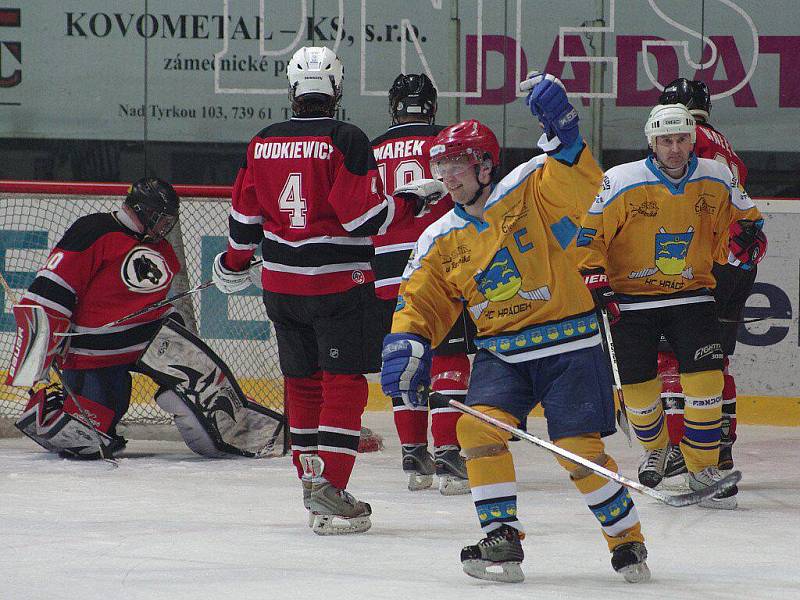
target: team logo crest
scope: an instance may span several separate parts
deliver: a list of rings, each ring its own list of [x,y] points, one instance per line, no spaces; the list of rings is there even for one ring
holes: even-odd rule
[[[173,274],[164,257],[155,250],[141,246],[136,246],[128,254],[122,262],[120,275],[127,288],[131,291],[138,293],[150,293],[167,288],[171,283]]]
[[[687,255],[694,233],[694,228],[690,226],[685,232],[667,232],[663,226],[655,236],[654,254],[655,266],[649,266],[637,271],[632,272],[628,275],[628,279],[636,279],[648,277],[658,272],[670,276],[678,275],[687,280],[693,279],[693,267],[687,264]]]
[[[505,246],[497,252],[486,270],[477,273],[474,277],[477,284],[478,291],[486,297],[486,301],[470,307],[473,318],[477,319],[490,302],[503,302],[511,299],[518,295],[527,300],[542,300],[546,301],[550,299],[550,292],[548,286],[543,286],[535,290],[527,291],[521,289],[522,283],[521,275],[509,250]]]

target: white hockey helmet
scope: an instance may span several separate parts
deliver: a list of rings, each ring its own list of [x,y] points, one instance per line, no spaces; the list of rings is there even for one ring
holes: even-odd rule
[[[656,137],[664,135],[668,135],[682,133],[690,134],[692,145],[696,140],[696,124],[695,119],[686,107],[682,104],[659,104],[652,109],[645,125],[644,132],[647,138],[649,146],[653,147]]]
[[[292,57],[287,67],[287,75],[289,86],[289,94],[292,101],[300,96],[311,93],[325,95],[337,99],[341,96],[341,89],[343,78],[343,65],[334,52],[326,47],[309,47],[301,47]]]

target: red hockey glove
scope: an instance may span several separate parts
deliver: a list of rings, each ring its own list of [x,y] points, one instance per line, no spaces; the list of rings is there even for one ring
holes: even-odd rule
[[[767,246],[767,239],[762,229],[764,219],[754,220],[741,219],[731,224],[729,231],[729,249],[736,259],[740,261],[739,267],[745,270],[750,270],[762,260],[766,252]]]
[[[582,272],[585,284],[589,290],[598,309],[607,311],[610,325],[616,324],[620,318],[620,308],[615,294],[609,285],[607,276],[603,269],[593,269],[591,270]]]

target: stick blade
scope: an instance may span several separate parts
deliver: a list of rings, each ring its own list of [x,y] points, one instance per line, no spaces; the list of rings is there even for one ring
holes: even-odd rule
[[[693,491],[684,494],[670,495],[664,495],[663,501],[670,506],[683,507],[697,504],[701,501],[722,492],[728,491],[740,481],[742,477],[741,472],[737,470],[732,472],[721,479],[713,485],[703,490]]]

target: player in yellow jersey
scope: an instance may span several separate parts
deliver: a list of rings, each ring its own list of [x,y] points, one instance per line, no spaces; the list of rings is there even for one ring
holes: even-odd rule
[[[563,219],[582,195],[593,195],[602,173],[578,132],[578,116],[559,80],[538,74],[522,84],[529,90],[528,105],[546,130],[538,144],[547,153],[534,157],[498,181],[499,145],[493,131],[476,120],[466,121],[444,129],[430,148],[432,174],[444,182],[456,206],[421,235],[404,273],[391,333],[384,340],[382,378],[383,392],[414,406],[424,403],[424,389],[428,386],[432,346],[439,344],[459,315],[465,301],[478,330],[476,356],[465,403],[508,424],[517,426],[538,403],[544,407],[549,436],[557,445],[616,472],[618,464],[606,453],[602,437],[615,431],[610,378],[601,346],[593,301],[566,249],[578,232]],[[465,414],[457,424],[458,441],[465,455],[471,492],[485,538],[461,551],[462,566],[468,575],[485,580],[522,582],[523,528],[518,518],[515,471],[508,445],[509,434]],[[587,469],[558,458],[599,522],[612,556],[612,567],[632,583],[649,579],[649,573],[638,514],[627,489]]]
[[[616,323],[612,329],[629,420],[646,451],[639,468],[639,482],[654,488],[663,478],[668,438],[660,396],[661,384],[656,374],[659,337],[663,335],[676,353],[685,397],[685,433],[680,445],[687,464],[686,481],[694,491],[709,486],[721,478],[718,468],[723,379],[723,353],[712,291],[716,283],[712,271],[715,257],[727,250],[729,225],[735,221],[762,224],[760,213],[726,165],[714,160],[698,158],[691,152],[695,141],[695,119],[681,103],[653,107],[644,129],[652,152],[646,159],[613,167],[606,173],[599,193],[583,221],[579,239],[579,266],[599,306],[606,307]],[[713,508],[736,508],[736,487],[700,503]]]

